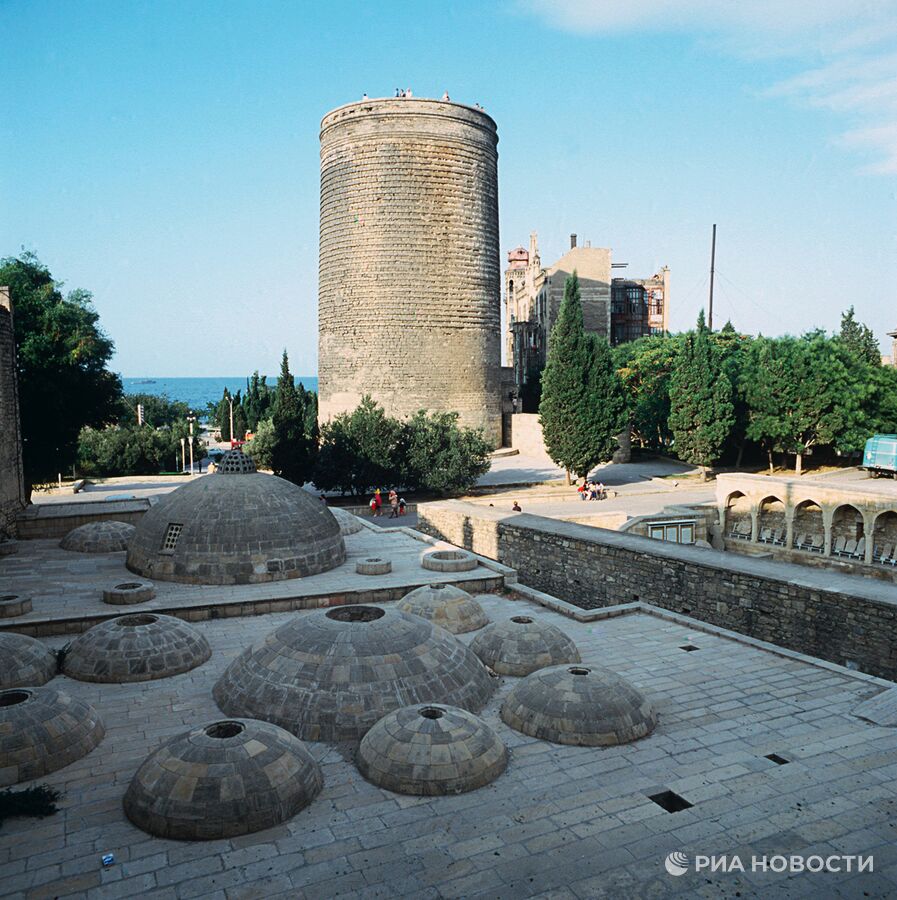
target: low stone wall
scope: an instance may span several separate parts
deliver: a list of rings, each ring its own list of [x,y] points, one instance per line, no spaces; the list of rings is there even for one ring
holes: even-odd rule
[[[524,514],[507,514],[457,501],[420,505],[418,530],[517,569],[519,582],[589,610],[638,600],[800,652],[889,679],[897,679],[897,643],[894,639],[897,593],[892,586],[862,578],[812,570],[771,560],[752,560],[732,554],[691,547]]]
[[[17,518],[17,531],[19,539],[34,539],[61,538],[74,528],[90,522],[103,521],[118,521],[136,525],[150,507],[149,499],[140,498],[132,500],[100,501],[76,501],[69,503],[35,504],[28,507]]]

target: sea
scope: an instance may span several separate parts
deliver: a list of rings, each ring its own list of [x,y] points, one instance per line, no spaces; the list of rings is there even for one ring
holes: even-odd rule
[[[247,377],[142,377],[122,378],[124,394],[148,394],[166,397],[171,400],[184,402],[197,413],[205,414],[208,403],[220,401],[226,387],[233,395],[239,390],[245,393],[247,385]],[[296,376],[295,381],[302,384],[305,389],[317,392],[318,386],[318,377],[306,376]],[[268,386],[275,387],[278,380],[277,376],[268,376],[267,381]]]

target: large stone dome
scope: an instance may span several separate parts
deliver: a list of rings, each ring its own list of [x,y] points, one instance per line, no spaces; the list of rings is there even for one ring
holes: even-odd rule
[[[397,603],[397,608],[403,611],[426,619],[454,634],[458,634],[478,630],[488,624],[488,619],[480,603],[465,591],[455,586],[438,583],[434,583],[417,588],[406,595]]]
[[[146,512],[128,546],[127,567],[146,578],[204,584],[239,584],[269,582],[311,575],[334,568],[345,560],[345,547],[339,524],[324,504],[302,488],[276,476],[257,473],[251,460],[239,451],[229,451],[223,458],[217,472],[189,482],[167,495]]]
[[[57,674],[57,657],[55,652],[35,638],[11,632],[0,633],[0,689],[45,685]]]
[[[382,718],[367,732],[360,744],[357,756],[359,770],[365,778],[381,787],[400,793],[419,795],[442,795],[460,793],[481,787],[497,778],[507,768],[508,750],[493,729],[482,720],[468,711],[446,705],[432,704],[402,708]]]
[[[272,827],[289,819],[313,800],[323,785],[320,767],[300,740],[284,730],[264,722],[248,720],[226,720],[195,728],[164,743],[142,763],[124,796],[124,809],[129,819],[140,828],[159,837],[187,840],[203,840],[227,838]]]
[[[70,551],[89,553],[108,553],[126,550],[129,542],[135,531],[135,526],[123,522],[111,520],[85,523],[69,531],[60,543],[61,548]]]
[[[527,735],[557,743],[584,746],[608,746],[634,741],[649,734],[654,730],[657,720],[652,704],[630,683],[609,669],[597,666],[577,666],[559,665],[534,671],[514,687],[501,707],[501,717],[507,725]]]
[[[242,653],[225,671],[212,692],[220,708],[228,715],[267,720],[283,727],[305,740],[360,740],[377,720],[399,707],[422,703],[446,703],[476,712],[484,706],[495,686],[493,680],[474,654],[452,635],[430,622],[398,610],[367,606],[341,606],[297,616]]]

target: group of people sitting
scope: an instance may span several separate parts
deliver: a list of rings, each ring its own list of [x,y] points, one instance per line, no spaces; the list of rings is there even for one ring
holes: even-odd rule
[[[581,500],[602,500],[607,499],[607,490],[602,482],[591,482],[585,479],[582,485],[576,488]]]
[[[396,518],[400,515],[405,515],[407,505],[404,498],[400,498],[395,490],[391,489],[388,494],[388,500],[391,510],[389,518]],[[382,515],[383,500],[381,490],[377,488],[369,503],[372,516],[377,517]]]

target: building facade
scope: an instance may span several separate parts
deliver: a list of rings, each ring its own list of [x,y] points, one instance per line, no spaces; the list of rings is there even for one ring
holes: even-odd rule
[[[451,102],[412,98],[385,98],[349,104],[331,112],[322,120],[319,311],[319,415],[322,422],[336,414],[353,410],[366,393],[393,415],[403,417],[422,409],[458,412],[461,425],[481,428],[496,446],[501,440],[501,279],[498,236],[497,131],[495,122],[483,110]]]
[[[553,265],[543,268],[538,248],[537,234],[530,234],[529,250],[520,246],[509,252],[504,284],[506,330],[504,350],[507,364],[513,370],[517,389],[523,396],[547,362],[548,336],[557,318],[563,296],[566,278],[575,271],[579,278],[585,330],[605,337],[612,345],[646,335],[668,331],[669,268],[665,267],[649,279],[633,280],[612,278],[612,253],[611,249],[577,245],[576,235],[571,235],[571,248]]]

